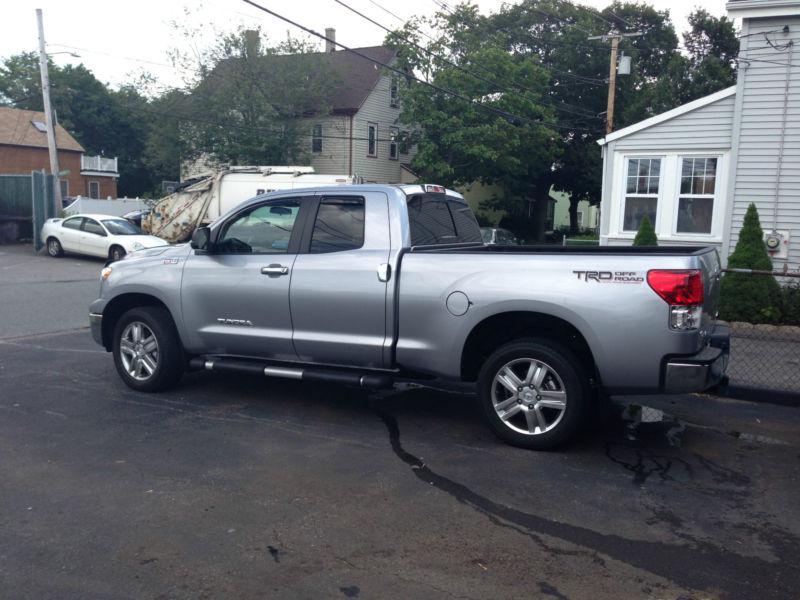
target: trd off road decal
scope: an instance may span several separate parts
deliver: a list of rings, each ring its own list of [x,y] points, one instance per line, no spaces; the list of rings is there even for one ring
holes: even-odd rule
[[[594,271],[586,270],[584,271],[572,271],[577,277],[577,279],[587,282],[591,281],[601,283],[618,283],[639,284],[644,282],[644,277],[640,276],[637,272],[617,271]]]

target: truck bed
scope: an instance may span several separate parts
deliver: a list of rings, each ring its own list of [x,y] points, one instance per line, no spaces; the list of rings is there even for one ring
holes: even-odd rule
[[[513,246],[472,244],[452,244],[452,245],[418,246],[410,248],[409,252],[418,253],[422,252],[453,253],[489,253],[512,254],[576,254],[599,255],[658,255],[681,256],[698,256],[710,251],[715,251],[714,246],[578,246],[536,245],[517,245]]]

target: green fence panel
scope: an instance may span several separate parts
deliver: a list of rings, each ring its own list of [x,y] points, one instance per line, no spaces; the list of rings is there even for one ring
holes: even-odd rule
[[[0,175],[0,218],[24,219],[31,217],[32,179],[30,175]]]

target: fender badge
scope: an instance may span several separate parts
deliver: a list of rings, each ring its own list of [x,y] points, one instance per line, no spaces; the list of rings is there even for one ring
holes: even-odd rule
[[[162,259],[162,264],[177,264],[179,263],[179,259],[175,258],[168,258],[166,259]]]

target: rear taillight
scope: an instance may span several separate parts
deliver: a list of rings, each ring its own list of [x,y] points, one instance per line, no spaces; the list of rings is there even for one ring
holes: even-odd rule
[[[671,270],[650,270],[647,275],[648,284],[670,307],[670,328],[678,330],[689,330],[698,328],[701,320],[704,292],[702,275],[699,270],[687,270],[683,271]]]

